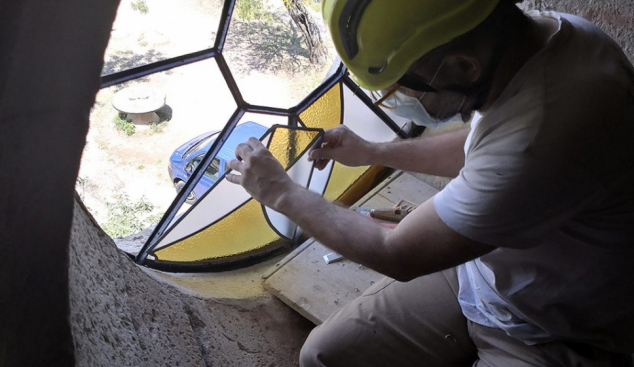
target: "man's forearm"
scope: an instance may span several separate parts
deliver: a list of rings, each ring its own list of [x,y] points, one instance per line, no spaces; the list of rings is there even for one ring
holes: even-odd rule
[[[394,262],[386,240],[389,230],[376,224],[372,220],[350,210],[338,206],[328,202],[318,195],[305,189],[295,189],[288,192],[277,206],[277,210],[286,215],[317,240],[347,258],[351,260],[369,267],[383,274],[394,277]]]
[[[465,162],[464,145],[470,129],[467,128],[431,137],[385,143],[373,143],[370,147],[371,151],[369,164],[377,164],[397,169],[447,177],[456,177]]]
[[[393,229],[384,228],[368,218],[328,202],[318,195],[294,184],[276,202],[274,209],[286,215],[321,243],[338,252],[346,258],[400,281],[407,281],[416,277],[453,267],[492,251],[494,248],[468,239],[449,228],[437,215],[432,200],[428,200],[410,214]]]

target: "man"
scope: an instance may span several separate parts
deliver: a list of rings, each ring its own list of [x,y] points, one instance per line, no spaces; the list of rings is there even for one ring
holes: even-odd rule
[[[359,84],[384,96],[394,93],[397,106],[439,122],[457,114],[467,121],[476,109],[484,116],[470,128],[428,139],[379,144],[364,141],[343,127],[327,131],[324,145],[310,154],[321,168],[329,158],[351,166],[374,164],[456,178],[440,193],[417,209],[393,230],[387,230],[292,183],[279,164],[255,138],[239,146],[230,167],[242,175],[228,175],[229,181],[243,185],[258,201],[289,216],[321,242],[350,259],[396,279],[380,281],[313,331],[301,352],[301,366],[628,366],[634,347],[634,271],[634,161],[631,150],[634,145],[634,70],[624,54],[608,36],[582,18],[552,12],[523,14],[511,0],[323,0],[324,15],[339,54]]]

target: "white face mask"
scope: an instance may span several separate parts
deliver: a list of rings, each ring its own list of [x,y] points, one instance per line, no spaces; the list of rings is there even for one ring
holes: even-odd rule
[[[456,114],[443,119],[439,119],[431,116],[426,110],[424,106],[420,100],[414,97],[405,94],[398,90],[381,103],[386,106],[388,110],[401,117],[411,120],[415,124],[419,126],[423,126],[435,128],[457,121],[462,120],[460,113],[456,113]],[[381,97],[388,91],[382,90],[377,92]],[[464,96],[462,103],[464,103],[466,96]],[[458,111],[463,106],[461,105]]]
[[[397,90],[394,94],[394,100],[396,104],[391,111],[398,116],[412,120],[416,125],[434,128],[442,126],[462,119],[459,113],[444,119],[438,119],[433,117],[428,113],[420,100],[414,97],[405,94]]]
[[[411,120],[415,125],[435,128],[462,119],[459,112],[466,99],[466,95],[464,96],[460,106],[456,114],[443,119],[439,119],[431,116],[426,110],[421,100],[425,96],[425,92],[418,98],[407,95],[398,90],[393,95],[383,102],[392,112],[398,116]],[[444,58],[429,84],[432,85],[445,62]],[[386,95],[387,90],[382,90],[378,92],[380,96]]]

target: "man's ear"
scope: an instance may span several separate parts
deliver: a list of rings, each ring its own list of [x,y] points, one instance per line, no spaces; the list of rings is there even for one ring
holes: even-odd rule
[[[452,74],[456,80],[465,83],[476,82],[482,73],[482,65],[478,56],[473,50],[462,50],[460,51],[448,54],[445,61],[445,66]]]

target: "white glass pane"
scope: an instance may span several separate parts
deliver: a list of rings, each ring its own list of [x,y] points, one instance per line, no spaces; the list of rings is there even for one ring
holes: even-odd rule
[[[255,113],[250,112],[246,112],[241,119],[240,122],[252,121],[264,126],[269,127],[276,125],[288,125],[288,117],[284,116]]]
[[[313,169],[313,162],[308,161],[308,153],[302,155],[299,159],[287,172],[293,181],[307,188]],[[289,218],[278,212],[268,207],[264,207],[267,216],[269,221],[276,231],[288,239],[292,239],[296,228],[296,226]]]
[[[384,142],[394,140],[397,136],[393,130],[389,127],[346,86],[344,86],[344,124],[364,139],[375,142]]]
[[[111,34],[104,61],[103,75],[109,74],[166,59],[206,49],[213,46],[218,28],[223,1],[175,0],[168,1],[156,0],[121,0]]]
[[[283,0],[237,0],[225,46],[223,53],[245,100],[254,105],[288,108],[297,104],[322,82],[326,76],[336,54],[329,36],[325,30],[321,16],[320,3],[315,1],[299,2],[306,8],[307,13],[319,30],[325,56],[321,61],[312,63],[309,58],[309,53],[303,34],[291,20]]]
[[[328,183],[333,166],[334,162],[330,161],[324,169],[320,171],[321,170],[314,169],[310,184],[309,189],[310,190],[319,194],[322,196]]]

